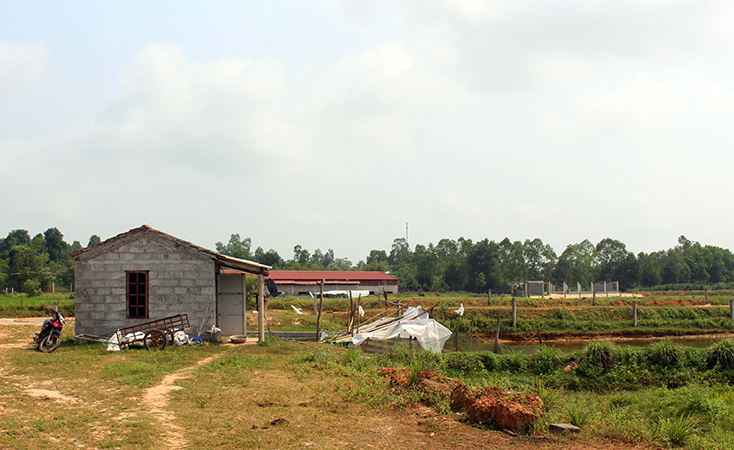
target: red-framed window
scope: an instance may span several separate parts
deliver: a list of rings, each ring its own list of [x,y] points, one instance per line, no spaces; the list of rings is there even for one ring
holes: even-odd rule
[[[143,319],[148,318],[148,303],[149,271],[127,271],[126,276],[127,317],[128,319]]]

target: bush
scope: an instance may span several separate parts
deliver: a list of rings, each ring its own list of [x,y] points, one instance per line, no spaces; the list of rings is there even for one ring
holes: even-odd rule
[[[591,377],[600,376],[603,372],[612,370],[614,368],[619,356],[619,350],[617,346],[610,342],[606,341],[596,341],[586,344],[579,361],[579,370],[584,374]]]
[[[23,283],[22,289],[25,294],[29,297],[41,296],[40,284],[37,280],[29,279]]]
[[[472,373],[482,372],[485,367],[480,356],[475,353],[453,353],[445,355],[446,364],[449,369]]]
[[[539,352],[532,357],[532,364],[533,370],[536,374],[543,375],[551,374],[557,370],[562,363],[560,356],[560,351],[550,347],[542,346]]]
[[[649,364],[655,368],[662,369],[679,367],[684,357],[684,353],[681,348],[668,339],[667,339],[653,343],[647,348],[647,357]]]
[[[477,354],[484,366],[485,370],[490,371],[495,371],[501,369],[501,363],[498,357],[495,353],[491,352],[481,352]]]
[[[734,340],[730,339],[725,339],[715,343],[708,347],[706,351],[706,361],[709,368],[714,368],[718,370],[729,369],[734,369]]]

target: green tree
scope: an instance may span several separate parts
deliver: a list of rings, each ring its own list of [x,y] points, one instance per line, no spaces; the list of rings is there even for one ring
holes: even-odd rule
[[[470,278],[473,282],[472,290],[476,292],[482,292],[486,289],[491,289],[495,292],[505,292],[509,291],[509,287],[501,283],[502,272],[499,247],[496,243],[485,238],[485,239],[474,244],[468,256],[468,263],[470,274]],[[479,273],[484,274],[484,285],[480,283]]]
[[[242,240],[239,234],[232,234],[227,245],[225,245],[221,242],[217,242],[215,245],[216,251],[220,254],[246,260],[251,260],[252,258],[250,251],[251,247],[251,240],[249,237]]]
[[[8,273],[6,279],[6,285],[18,292],[22,291],[23,284],[33,276],[34,268],[34,256],[30,247],[22,245],[16,245],[10,249],[8,260]]]
[[[393,242],[388,260],[391,268],[395,269],[402,266],[410,264],[412,259],[412,253],[406,239],[402,238],[396,238]]]
[[[579,243],[568,245],[559,258],[553,273],[553,278],[557,284],[565,282],[572,287],[577,281],[583,286],[587,286],[596,279],[596,261],[595,248],[588,239]]]
[[[31,239],[27,230],[18,229],[10,231],[5,239],[0,240],[0,259],[8,259],[11,248],[17,246],[25,246],[30,247],[31,243]]]
[[[46,252],[48,253],[50,261],[56,262],[68,259],[69,255],[69,245],[64,241],[62,233],[55,227],[47,229],[44,233],[44,236]]]
[[[253,258],[254,261],[263,264],[267,265],[272,267],[282,263],[283,261],[279,254],[272,248],[265,252],[262,247],[258,247],[255,252]]]
[[[558,258],[552,247],[548,244],[544,244],[541,239],[536,238],[531,241],[528,239],[523,242],[523,252],[526,268],[526,276],[528,280],[550,280],[552,272]]]
[[[431,245],[427,248],[421,244],[417,244],[413,253],[412,261],[415,268],[415,278],[422,290],[432,290],[440,288],[436,284],[440,278],[438,259],[432,251],[433,249]]]
[[[90,236],[87,246],[88,247],[90,246],[101,242],[101,239],[97,234]]]

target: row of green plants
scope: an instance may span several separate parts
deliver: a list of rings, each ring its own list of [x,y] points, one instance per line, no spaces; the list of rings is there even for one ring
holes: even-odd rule
[[[299,362],[327,371],[333,376],[350,377],[355,383],[343,394],[355,400],[368,402],[376,406],[402,406],[417,402],[430,404],[443,413],[452,413],[449,400],[444,396],[423,393],[410,387],[423,370],[458,379],[474,387],[498,386],[510,392],[535,392],[545,401],[543,415],[533,431],[541,434],[547,432],[549,423],[564,422],[580,426],[585,434],[635,444],[707,450],[734,449],[734,340],[723,340],[703,349],[688,348],[663,340],[643,349],[620,346],[607,342],[591,342],[579,353],[564,355],[548,346],[534,355],[515,354],[499,355],[490,352],[435,354],[419,350],[415,347],[399,346],[384,354],[367,355],[356,348],[341,352],[323,349],[306,352],[299,357]],[[387,389],[378,380],[380,367],[405,367],[409,375],[409,386],[406,390]]]

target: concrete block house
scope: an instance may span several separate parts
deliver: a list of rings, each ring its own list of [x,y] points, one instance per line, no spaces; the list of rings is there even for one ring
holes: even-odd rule
[[[228,335],[246,333],[245,273],[259,275],[258,300],[263,298],[263,277],[268,274],[270,267],[250,261],[229,257],[193,244],[152,228],[146,224],[71,254],[75,261],[75,312],[76,334],[109,335],[117,329],[178,314],[187,314],[191,325],[190,333],[196,334],[206,315],[210,317],[208,326],[215,325]],[[236,269],[236,271],[226,271],[222,268]]]

